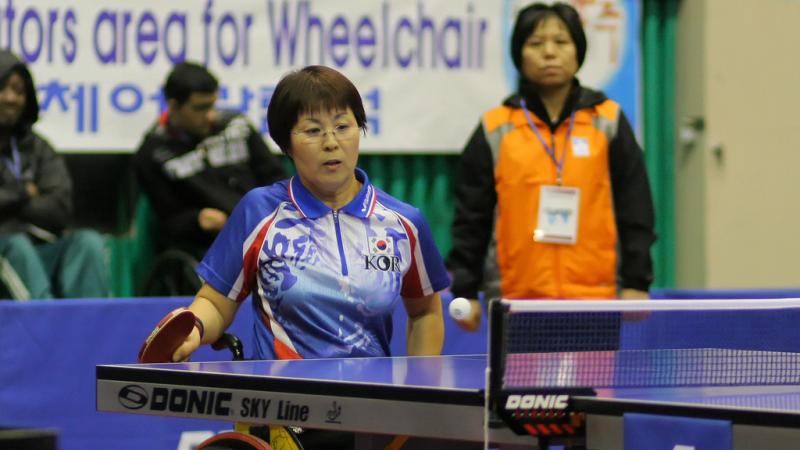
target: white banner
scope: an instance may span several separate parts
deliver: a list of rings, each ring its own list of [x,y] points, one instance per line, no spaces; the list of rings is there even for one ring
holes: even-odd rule
[[[178,2],[155,0],[118,0],[111,2],[83,0],[7,0],[0,8],[0,44],[29,61],[38,88],[42,117],[37,127],[60,151],[103,151],[132,152],[163,106],[160,87],[173,64],[187,58],[207,65],[221,81],[220,107],[241,110],[266,135],[265,113],[273,88],[284,73],[311,64],[323,64],[339,69],[356,84],[363,96],[370,130],[361,147],[367,152],[459,152],[485,110],[497,104],[514,89],[516,73],[508,55],[508,39],[517,9],[528,2],[509,0],[225,0],[186,0]],[[638,0],[592,1],[576,2],[586,23],[589,51],[579,76],[584,84],[604,89],[622,82],[618,90],[631,99],[629,106],[617,96],[632,119],[638,115]]]

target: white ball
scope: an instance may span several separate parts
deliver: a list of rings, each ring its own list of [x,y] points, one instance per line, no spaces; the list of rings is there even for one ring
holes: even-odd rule
[[[472,306],[470,302],[465,298],[459,297],[452,300],[449,304],[448,310],[451,317],[455,320],[461,320],[465,319],[470,315]]]

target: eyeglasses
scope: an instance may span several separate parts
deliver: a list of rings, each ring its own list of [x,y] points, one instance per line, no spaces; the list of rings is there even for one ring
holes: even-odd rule
[[[359,130],[358,126],[351,124],[338,124],[331,130],[324,130],[319,127],[312,127],[302,130],[292,132],[292,134],[299,136],[302,141],[307,144],[320,144],[325,140],[325,136],[330,132],[335,139],[340,142],[344,142],[352,140],[358,135]]]

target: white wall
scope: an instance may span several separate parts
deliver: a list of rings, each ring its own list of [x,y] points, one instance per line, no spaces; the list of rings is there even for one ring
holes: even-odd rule
[[[699,116],[705,118],[705,127],[692,147],[676,145],[676,280],[679,288],[799,287],[800,283],[800,176],[800,29],[800,0],[682,0],[679,11],[676,56],[676,123],[679,127],[686,117]]]

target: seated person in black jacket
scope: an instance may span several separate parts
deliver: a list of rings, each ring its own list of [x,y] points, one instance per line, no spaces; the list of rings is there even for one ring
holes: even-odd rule
[[[184,250],[199,259],[214,239],[240,198],[247,192],[256,187],[270,184],[285,177],[280,160],[271,154],[262,137],[242,114],[215,109],[219,82],[207,69],[195,63],[184,62],[175,66],[167,78],[163,90],[168,108],[147,132],[134,158],[138,181],[148,197],[159,219],[162,230],[162,244]]]
[[[8,50],[0,50],[0,299],[28,300],[33,299],[91,297],[105,297],[109,295],[108,277],[102,236],[94,230],[68,230],[73,215],[73,191],[72,182],[63,157],[42,137],[31,128],[38,119],[39,109],[33,79],[25,63]]]

